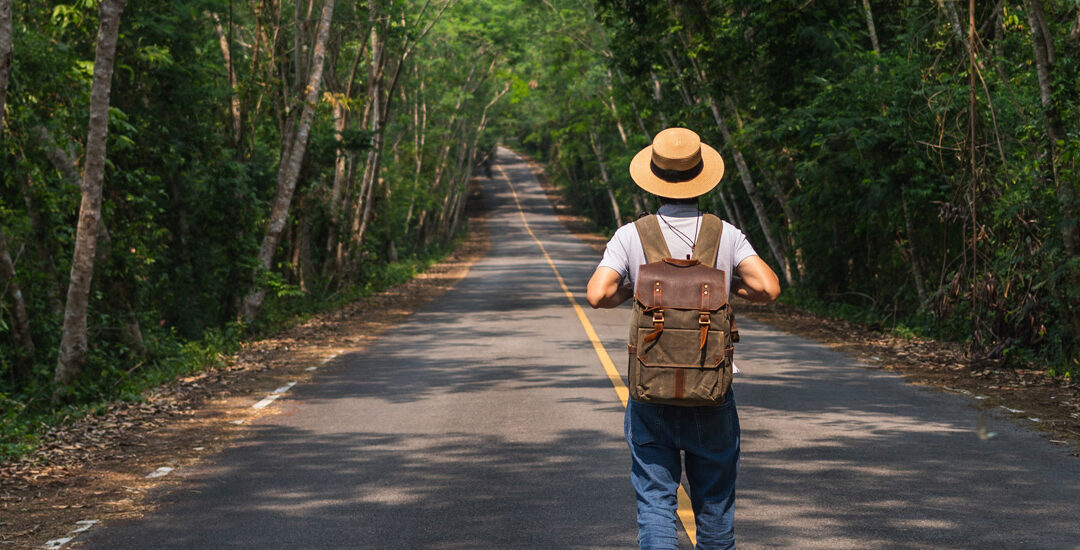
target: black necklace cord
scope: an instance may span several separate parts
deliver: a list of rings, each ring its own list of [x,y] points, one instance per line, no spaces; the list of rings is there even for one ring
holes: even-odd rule
[[[695,219],[695,224],[694,237],[692,238],[674,226],[666,219],[658,213],[657,216],[675,235],[687,245],[689,246],[692,252],[695,251],[696,241],[698,234],[701,215],[700,211],[697,211],[697,215]],[[691,255],[687,255],[687,259],[691,259]]]

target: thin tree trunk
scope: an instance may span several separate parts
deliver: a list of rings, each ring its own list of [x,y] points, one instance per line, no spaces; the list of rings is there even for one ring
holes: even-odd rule
[[[80,372],[86,363],[88,351],[87,334],[87,311],[98,235],[101,224],[101,204],[106,152],[110,93],[120,19],[126,0],[103,0],[99,6],[99,25],[89,109],[90,110],[81,203],[57,364],[54,377],[56,388],[53,398],[58,398]]]
[[[343,201],[345,194],[346,183],[349,179],[350,164],[355,161],[355,154],[339,146],[336,152],[335,167],[334,175],[329,202],[329,214],[330,220],[327,244],[327,251],[329,255],[327,265],[340,270],[342,258],[340,252],[340,237],[342,221]],[[357,48],[357,52],[350,71],[344,95],[345,102],[352,98],[352,92],[359,63],[366,55],[368,33],[365,33],[365,41]],[[348,112],[344,101],[335,101],[334,112],[335,137],[340,144],[343,138],[343,134],[348,125]]]
[[[1067,256],[1071,257],[1077,254],[1077,236],[1075,196],[1070,178],[1063,178],[1059,176],[1060,154],[1057,143],[1064,139],[1065,134],[1058,110],[1054,102],[1052,91],[1053,84],[1052,75],[1053,54],[1052,37],[1045,32],[1045,20],[1041,0],[1025,0],[1030,26],[1032,30],[1032,40],[1042,108],[1047,136],[1052,177],[1056,187],[1062,221],[1060,230],[1062,234]]]
[[[622,218],[618,203],[612,188],[612,184],[609,178],[601,149],[597,143],[593,132],[589,130],[589,138],[591,146],[597,159],[605,189],[611,204],[614,218],[615,227],[620,227]]]
[[[31,373],[35,353],[35,349],[31,335],[26,305],[16,277],[15,267],[10,254],[4,234],[0,230],[0,283],[4,284],[11,296],[13,303],[12,328],[16,346],[15,361],[17,369],[17,378],[21,380],[27,379]]]
[[[258,256],[258,270],[269,270],[287,220],[288,213],[293,193],[295,189],[304,156],[321,86],[322,76],[334,7],[334,0],[325,0],[318,28],[313,60],[303,106],[293,144],[288,149],[288,156],[281,159],[278,172],[276,191],[265,233]],[[261,308],[266,292],[264,288],[256,287],[243,299],[242,316],[248,323],[253,322]]]
[[[726,203],[730,204],[735,217],[734,220],[740,229],[746,227],[744,220],[745,219],[742,215],[741,210],[738,204],[734,199],[733,194],[729,193],[727,189],[723,186],[721,186],[721,195]]]
[[[766,170],[764,179],[766,187],[770,190],[772,195],[780,206],[784,214],[784,219],[787,230],[787,246],[794,249],[795,265],[794,274],[801,280],[805,273],[804,255],[802,249],[798,244],[795,228],[797,224],[797,217],[776,177]]]
[[[908,246],[908,251],[911,258],[912,274],[918,296],[921,304],[927,304],[927,295],[925,286],[920,254],[915,239],[915,231],[908,208],[907,199],[902,197],[901,202],[907,236]]]
[[[863,0],[864,13],[868,30],[871,40],[872,47],[878,59],[880,57],[881,52],[873,16],[870,0]],[[873,68],[875,74],[879,69],[878,62],[875,60]]]
[[[726,122],[711,94],[706,94],[706,99],[718,127],[728,148],[732,153],[742,183],[753,206],[763,233],[774,258],[778,263],[785,281],[790,285],[794,284],[792,273],[782,246],[771,228],[770,217],[765,207],[741,150],[734,141]]]
[[[962,43],[964,42],[963,32],[956,9],[951,0],[937,0],[938,5],[945,13],[954,34],[958,41]]]
[[[1076,15],[1069,35],[1069,39],[1073,41],[1080,41],[1080,6],[1077,7]]]
[[[362,178],[361,191],[356,208],[360,216],[353,221],[354,231],[353,235],[354,245],[357,249],[361,246],[372,210],[372,200],[381,158],[384,126],[381,121],[382,77],[385,66],[385,36],[379,36],[376,23],[377,11],[372,7],[370,16],[372,20],[372,55],[370,77],[370,90],[367,104],[371,112],[371,130],[373,134],[372,148],[368,153]]]
[[[64,282],[56,270],[52,240],[48,237],[49,231],[42,220],[34,201],[33,192],[33,183],[28,174],[22,181],[22,190],[31,230],[35,243],[34,249],[37,256],[37,263],[44,271],[45,277],[48,282],[47,298],[51,312],[58,318],[63,314],[63,304],[60,299],[65,290]]]
[[[384,85],[383,78],[386,66],[385,53],[386,39],[381,40],[377,73],[373,77],[372,109],[375,111],[372,126],[374,133],[374,142],[365,171],[368,192],[364,199],[364,207],[359,226],[355,233],[355,243],[358,248],[361,244],[373,212],[372,196],[381,166],[385,130],[388,124],[392,99],[403,68],[416,45],[425,37],[446,10],[456,4],[458,0],[445,0],[438,11],[414,39],[406,38],[402,51],[393,69],[389,82]],[[428,0],[421,8],[415,22],[410,26],[403,12],[401,25],[405,28],[418,26],[432,1]],[[373,18],[378,11],[369,7]]]
[[[12,297],[13,303],[12,328],[17,349],[15,355],[18,379],[27,379],[31,373],[35,350],[29,327],[29,319],[24,299],[16,277],[15,267],[11,257],[4,234],[0,229],[0,282],[4,283]],[[0,0],[0,136],[2,138],[5,126],[6,98],[13,56],[11,0]],[[32,222],[34,213],[30,211]]]
[[[726,123],[714,101],[709,97],[709,104],[719,129],[735,161],[741,180],[757,216],[761,228],[772,253],[779,265],[785,280],[789,285],[794,284],[793,278],[780,244],[773,232],[769,223],[770,217],[765,208],[746,162],[739,147],[735,144]]]
[[[7,90],[13,58],[13,33],[11,0],[0,0],[0,137],[6,128],[5,111]]]
[[[606,100],[602,99],[603,102],[611,112],[622,142],[627,144],[627,135],[620,118],[614,98],[614,90],[612,80],[612,72],[608,68],[606,84],[608,92]]]
[[[465,170],[461,185],[462,195],[449,229],[449,237],[453,238],[456,233],[459,223],[468,201],[468,195],[469,185],[473,177],[479,140],[487,125],[487,116],[489,109],[497,103],[511,88],[511,83],[507,82],[503,88],[486,104],[482,111],[480,119],[467,154]]]
[[[655,72],[651,72],[652,90],[653,99],[659,105],[662,101],[662,88],[658,77]],[[665,128],[669,126],[668,121],[662,110],[658,110],[657,113],[661,120],[662,124]]]
[[[627,94],[630,102],[631,109],[635,116],[636,121],[641,132],[648,142],[652,142],[652,136],[642,118],[639,110],[631,94]],[[619,78],[621,86],[625,89],[629,89],[629,85],[627,82],[625,77],[621,71],[616,70],[615,75]]]
[[[232,60],[230,43],[221,24],[219,17],[216,13],[211,13],[218,39],[231,89],[230,112],[232,124],[234,146],[239,147],[242,140],[242,133],[241,104],[236,73]]]
[[[722,206],[725,212],[725,217],[730,221],[735,221],[734,213],[728,200],[726,192],[723,191],[723,189],[718,189],[718,195],[720,198]]]
[[[423,164],[424,157],[423,153],[426,140],[427,116],[427,105],[424,93],[424,83],[417,71],[417,79],[419,83],[417,98],[415,103],[413,120],[414,134],[414,146],[415,168],[413,185],[410,195],[410,201],[404,225],[404,234],[408,235],[410,225],[413,215]]]

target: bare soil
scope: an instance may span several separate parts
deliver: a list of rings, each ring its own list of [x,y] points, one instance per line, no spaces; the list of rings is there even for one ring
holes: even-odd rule
[[[843,320],[821,316],[784,304],[756,304],[737,298],[732,307],[737,313],[793,334],[816,341],[859,359],[866,368],[890,370],[904,375],[910,383],[971,396],[975,405],[982,409],[998,408],[1021,424],[1043,432],[1050,441],[1068,447],[1072,456],[1080,457],[1080,384],[1061,377],[1050,377],[1045,369],[1034,364],[1024,369],[1002,368],[991,362],[974,360],[958,344],[921,338],[902,338]],[[579,215],[546,176],[539,164],[530,159],[529,163],[564,226],[601,255],[610,236],[597,233],[588,221]]]
[[[217,453],[246,432],[252,419],[276,413],[273,405],[257,411],[251,406],[276,388],[294,380],[302,384],[314,374],[304,369],[318,365],[328,357],[361,351],[389,327],[452,287],[488,249],[488,239],[477,186],[470,195],[468,236],[449,257],[408,282],[333,311],[326,312],[271,337],[245,344],[240,352],[224,360],[226,366],[201,372],[147,392],[140,403],[115,403],[102,412],[50,431],[34,452],[19,459],[0,464],[0,548],[39,548],[48,541],[69,536],[79,521],[140,517],[154,508],[147,496],[148,490],[177,483],[174,476],[146,478],[161,467],[182,468]]]

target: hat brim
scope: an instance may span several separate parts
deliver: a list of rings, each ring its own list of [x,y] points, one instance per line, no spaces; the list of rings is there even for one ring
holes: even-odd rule
[[[632,179],[642,189],[652,194],[667,198],[680,199],[697,197],[711,191],[721,181],[725,168],[724,162],[720,154],[714,149],[702,142],[701,149],[703,168],[700,174],[690,180],[678,182],[672,182],[662,179],[653,173],[651,168],[652,150],[651,145],[640,151],[631,161],[629,171]]]

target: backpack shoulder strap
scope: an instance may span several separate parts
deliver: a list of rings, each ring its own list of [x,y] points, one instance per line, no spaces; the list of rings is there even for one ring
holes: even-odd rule
[[[722,235],[723,227],[723,222],[717,216],[707,213],[703,213],[701,223],[694,250],[693,259],[698,260],[701,264],[714,267]]]
[[[670,257],[670,253],[664,238],[658,221],[656,215],[649,215],[640,218],[634,222],[636,228],[644,249],[647,263],[662,261],[665,258]]]

